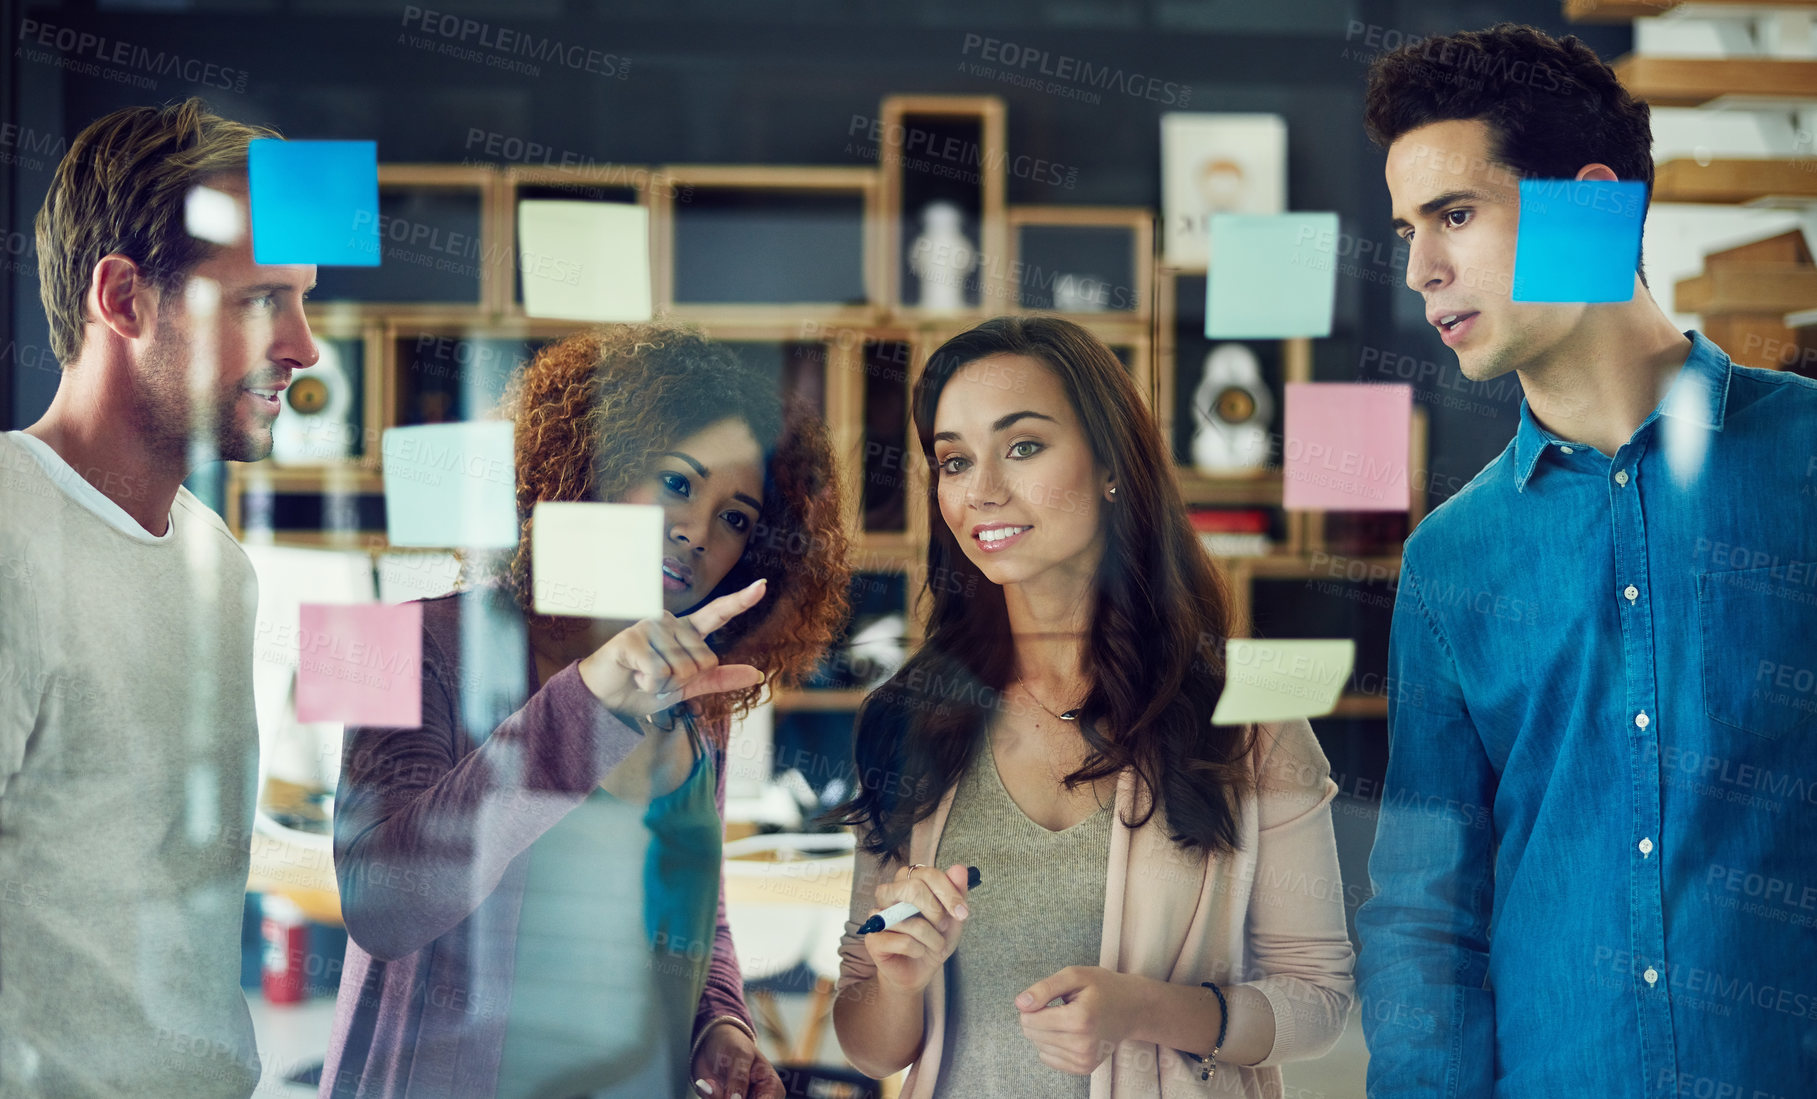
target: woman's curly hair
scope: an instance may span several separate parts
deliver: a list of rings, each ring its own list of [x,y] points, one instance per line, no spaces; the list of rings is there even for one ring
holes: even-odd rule
[[[763,508],[741,558],[702,603],[741,589],[761,577],[770,580],[765,599],[706,638],[723,662],[750,664],[765,672],[765,683],[751,689],[696,698],[697,710],[712,726],[759,703],[766,686],[800,683],[835,635],[846,615],[849,571],[839,485],[826,428],[815,414],[796,401],[782,402],[776,380],[745,366],[731,351],[690,328],[661,321],[587,329],[545,347],[511,381],[500,410],[514,422],[520,538],[505,570],[508,588],[522,612],[557,631],[580,628],[576,621],[535,615],[531,555],[532,510],[539,501],[617,501],[648,475],[655,460],[681,440],[731,417],[747,424],[765,455]]]

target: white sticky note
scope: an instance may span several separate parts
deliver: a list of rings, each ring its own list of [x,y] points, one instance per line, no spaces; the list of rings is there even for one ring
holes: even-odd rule
[[[1355,645],[1353,640],[1282,640],[1226,639],[1226,685],[1213,712],[1214,724],[1269,722],[1323,716],[1334,710],[1354,663]]]
[[[558,200],[525,200],[518,204],[518,239],[525,311],[529,317],[605,322],[647,321],[653,315],[647,209],[633,204]]]
[[[532,513],[532,565],[534,610],[539,614],[635,620],[662,613],[663,510],[657,506],[579,502],[539,502]]]
[[[388,541],[395,547],[508,548],[517,545],[518,535],[512,425],[508,420],[407,426],[387,429],[381,438]]]

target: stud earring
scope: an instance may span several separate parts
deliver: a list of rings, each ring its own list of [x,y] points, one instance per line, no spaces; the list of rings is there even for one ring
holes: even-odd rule
[[[1117,489],[1114,485],[1109,488],[1109,495],[1114,498],[1116,494]]]

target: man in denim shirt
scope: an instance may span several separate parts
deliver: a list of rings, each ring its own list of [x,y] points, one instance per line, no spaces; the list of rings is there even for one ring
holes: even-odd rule
[[[1392,632],[1391,753],[1371,871],[1377,893],[1359,914],[1361,983],[1371,1096],[1785,1097],[1817,1095],[1817,383],[1790,373],[1739,367],[1702,335],[1679,333],[1637,276],[1632,301],[1608,304],[1532,304],[1510,300],[1522,178],[1651,181],[1649,114],[1582,43],[1505,25],[1418,43],[1379,59],[1370,75],[1366,118],[1372,140],[1385,147],[1395,229],[1410,243],[1407,279],[1472,381],[1517,371],[1525,396],[1514,440],[1471,483],[1427,518],[1407,543]]]

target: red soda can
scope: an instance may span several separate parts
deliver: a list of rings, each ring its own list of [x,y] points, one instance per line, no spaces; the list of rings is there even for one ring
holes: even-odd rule
[[[305,997],[305,965],[307,949],[307,924],[300,907],[288,897],[267,893],[261,900],[261,930],[264,947],[261,984],[265,999],[271,1004],[297,1004]]]

